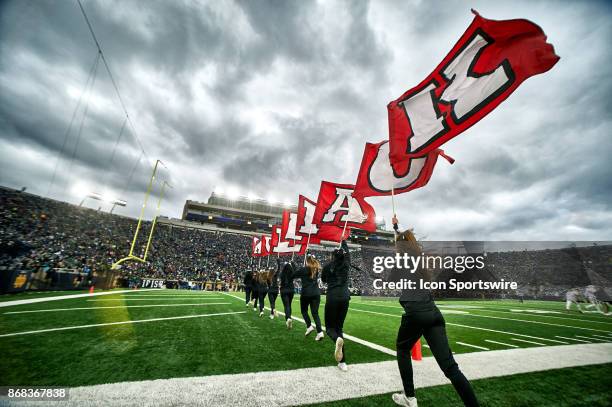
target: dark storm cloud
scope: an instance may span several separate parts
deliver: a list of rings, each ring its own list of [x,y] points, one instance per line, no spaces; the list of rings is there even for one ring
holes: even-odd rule
[[[215,185],[227,185],[263,196],[294,199],[300,192],[315,198],[321,180],[353,183],[365,141],[378,142],[386,137],[386,103],[423,79],[448,51],[473,17],[464,3],[415,2],[217,1],[190,2],[84,1],[84,5],[106,55],[135,127],[127,126],[111,164],[110,159],[124,116],[108,74],[100,63],[79,145],[75,148],[84,106],[78,112],[63,150],[64,134],[97,52],[75,1],[4,1],[0,5],[0,183],[16,187],[27,185],[32,192],[45,194],[59,155],[60,159],[52,197],[75,202],[70,192],[76,184],[101,191],[107,189],[131,203],[122,213],[137,214],[155,158],[164,160],[158,176],[173,185],[161,210],[171,216],[179,216],[185,199],[205,200]],[[612,52],[605,41],[612,36],[610,5],[603,3],[540,2],[476,2],[473,6],[486,17],[497,19],[527,17],[542,26],[563,59],[551,72],[526,82],[511,98],[479,124],[444,147],[458,161],[452,167],[442,160],[427,187],[396,198],[400,220],[430,238],[607,239],[612,225],[611,107],[612,80],[606,67]],[[372,198],[378,213],[387,217],[391,212],[389,198]],[[136,135],[148,153],[143,157]]]

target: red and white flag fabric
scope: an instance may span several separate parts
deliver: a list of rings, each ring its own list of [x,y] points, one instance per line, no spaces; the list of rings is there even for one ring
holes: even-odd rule
[[[302,236],[297,235],[296,231],[297,225],[297,219],[298,217],[297,212],[292,212],[284,209],[282,216],[281,229],[281,239],[288,241],[293,245],[297,244],[302,243]]]
[[[396,173],[405,175],[408,167],[412,164],[409,158],[421,157],[436,149],[480,120],[512,94],[521,83],[530,77],[550,70],[559,60],[552,45],[546,42],[547,37],[539,26],[527,20],[521,19],[497,21],[485,19],[475,12],[474,20],[449,53],[428,77],[415,87],[407,91],[387,106],[388,112],[390,151],[390,160]]]
[[[308,244],[319,244],[321,240],[318,236],[319,227],[313,221],[314,215],[316,208],[316,203],[300,194],[299,196],[297,214],[296,235],[304,237],[302,240]]]
[[[436,149],[421,157],[408,159],[409,164],[404,174],[398,174],[392,169],[389,159],[389,144],[387,140],[379,143],[367,143],[364,152],[353,195],[355,197],[382,196],[407,192],[424,186],[428,183],[439,156],[443,156],[452,164],[455,160],[448,156],[440,149]]]
[[[272,227],[271,250],[271,254],[283,255],[302,254],[305,249],[302,246],[302,244],[292,244],[292,242],[288,240],[284,240],[282,234],[282,225],[275,225]]]
[[[271,236],[263,235],[262,236],[262,256],[267,256],[271,254]]]
[[[252,257],[259,257],[263,256],[262,251],[263,253],[263,239],[260,237],[254,236],[252,239]]]
[[[366,202],[362,197],[352,197],[355,186],[347,184],[339,184],[323,181],[322,180],[314,216],[314,221],[320,228],[318,235],[321,239],[321,229],[327,226],[334,226],[343,228],[344,226],[362,229],[371,232],[376,231],[376,215],[373,207]]]

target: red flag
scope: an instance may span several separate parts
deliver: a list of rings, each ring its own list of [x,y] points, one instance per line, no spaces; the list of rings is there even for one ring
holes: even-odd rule
[[[262,242],[262,256],[267,256],[271,254],[272,253],[271,244],[271,236],[264,235],[263,234],[261,238]]]
[[[263,248],[263,241],[261,237],[256,237],[255,235],[252,239],[252,257],[260,257],[264,254],[262,254]]]
[[[302,245],[298,244],[292,245],[291,242],[282,238],[282,225],[274,225],[272,229],[271,247],[272,249],[271,253],[274,254],[283,255],[300,254],[302,251]]]
[[[410,163],[407,159],[425,155],[470,127],[489,113],[510,95],[526,78],[549,71],[559,59],[551,44],[546,43],[546,36],[540,27],[525,19],[497,21],[485,19],[475,12],[474,20],[449,53],[429,76],[418,85],[388,104],[390,159],[396,174],[405,174]]]
[[[321,239],[317,236],[319,229],[317,225],[313,223],[314,214],[316,209],[316,203],[313,201],[299,194],[297,216],[296,235],[303,237],[302,241],[311,244],[319,244]]]
[[[317,206],[314,217],[314,222],[322,229],[326,226],[334,226],[343,228],[345,226],[362,229],[371,232],[376,231],[375,212],[373,207],[360,197],[351,197],[355,186],[347,184],[338,184],[322,181],[317,202]],[[321,238],[321,229],[317,235]]]
[[[302,236],[296,234],[297,222],[297,218],[298,216],[296,212],[293,212],[286,210],[283,211],[281,226],[281,239],[291,242],[291,245],[298,244],[302,242]]]
[[[366,143],[362,160],[353,196],[355,197],[384,196],[391,195],[393,189],[394,194],[404,193],[424,186],[428,183],[439,155],[443,156],[452,164],[455,160],[444,154],[443,150],[436,149],[424,156],[410,159],[407,171],[402,177],[396,174],[391,167],[389,159],[389,144],[387,140],[379,143]]]

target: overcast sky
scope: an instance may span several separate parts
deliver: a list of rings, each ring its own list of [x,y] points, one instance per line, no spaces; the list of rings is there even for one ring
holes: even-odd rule
[[[387,138],[386,104],[426,77],[448,52],[472,20],[471,6],[490,19],[528,18],[542,27],[562,60],[549,72],[526,80],[510,98],[478,124],[443,147],[457,161],[453,166],[441,159],[428,186],[396,197],[397,212],[403,227],[414,227],[417,235],[428,239],[601,240],[612,239],[612,74],[609,64],[612,59],[612,8],[604,2],[530,1],[443,2],[421,1],[220,1],[198,2],[156,1],[83,1],[135,127],[127,126],[111,163],[111,157],[124,117],[108,75],[101,63],[87,103],[80,106],[61,154],[64,137],[96,56],[96,50],[76,1],[0,1],[0,184],[46,195],[57,161],[61,157],[50,196],[78,204],[76,189],[111,193],[129,201],[118,213],[137,216],[153,161],[158,158],[166,164],[159,176],[174,185],[162,206],[162,215],[180,217],[185,199],[206,201],[215,186],[296,203],[299,192],[315,200],[321,180],[354,183],[365,141],[378,142]],[[390,198],[367,198],[388,222],[391,214]],[[128,177],[140,154],[135,132],[146,152],[128,186]]]

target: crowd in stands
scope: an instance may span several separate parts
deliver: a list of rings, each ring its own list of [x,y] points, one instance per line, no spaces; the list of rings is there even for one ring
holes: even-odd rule
[[[126,256],[129,251],[137,223],[135,219],[115,215],[0,187],[0,271],[17,269],[31,271],[43,279],[45,275],[58,269],[75,271],[94,275],[108,271],[113,263]],[[205,281],[222,282],[227,286],[240,285],[244,272],[260,265],[259,260],[250,258],[251,237],[246,235],[191,229],[157,224],[145,263],[133,261],[123,262],[119,272],[128,285],[136,285],[143,278],[153,278],[182,281]],[[135,255],[143,257],[151,224],[144,221],[135,246]],[[353,263],[357,268],[354,275],[354,290],[358,290],[365,278],[357,270],[361,268],[361,257],[358,249],[353,256]],[[326,262],[329,251],[324,250],[311,250],[317,257]],[[261,266],[276,267],[276,259],[272,258],[268,261],[265,257]],[[303,261],[303,257],[298,256],[293,259],[298,265]],[[290,257],[283,257],[281,261],[288,261]]]
[[[56,270],[72,270],[87,276],[95,276],[108,271],[113,263],[126,256],[129,251],[137,223],[135,219],[85,208],[10,189],[0,188],[0,272],[7,270],[28,270],[43,280]],[[250,254],[252,237],[242,234],[210,231],[157,224],[146,262],[125,261],[118,273],[127,285],[137,285],[144,277],[176,281],[222,282],[225,287],[240,287],[245,271],[268,265],[276,268],[276,258],[253,259]],[[528,298],[559,298],[570,288],[599,283],[593,279],[609,283],[612,279],[612,245],[603,245],[553,250],[510,251],[488,253],[485,271],[489,279],[517,281],[521,288],[513,293],[479,293],[488,296],[518,296]],[[391,247],[374,246],[358,246],[351,250],[352,271],[350,288],[354,294],[398,296],[399,292],[391,290],[384,292],[372,289],[372,280],[381,277],[372,273],[372,259],[376,256],[387,256],[393,251]],[[133,254],[143,257],[151,222],[144,222]],[[330,248],[310,250],[323,264],[329,259]],[[292,260],[299,264],[303,263],[303,257],[297,256]],[[280,261],[290,261],[290,257],[282,257]]]

